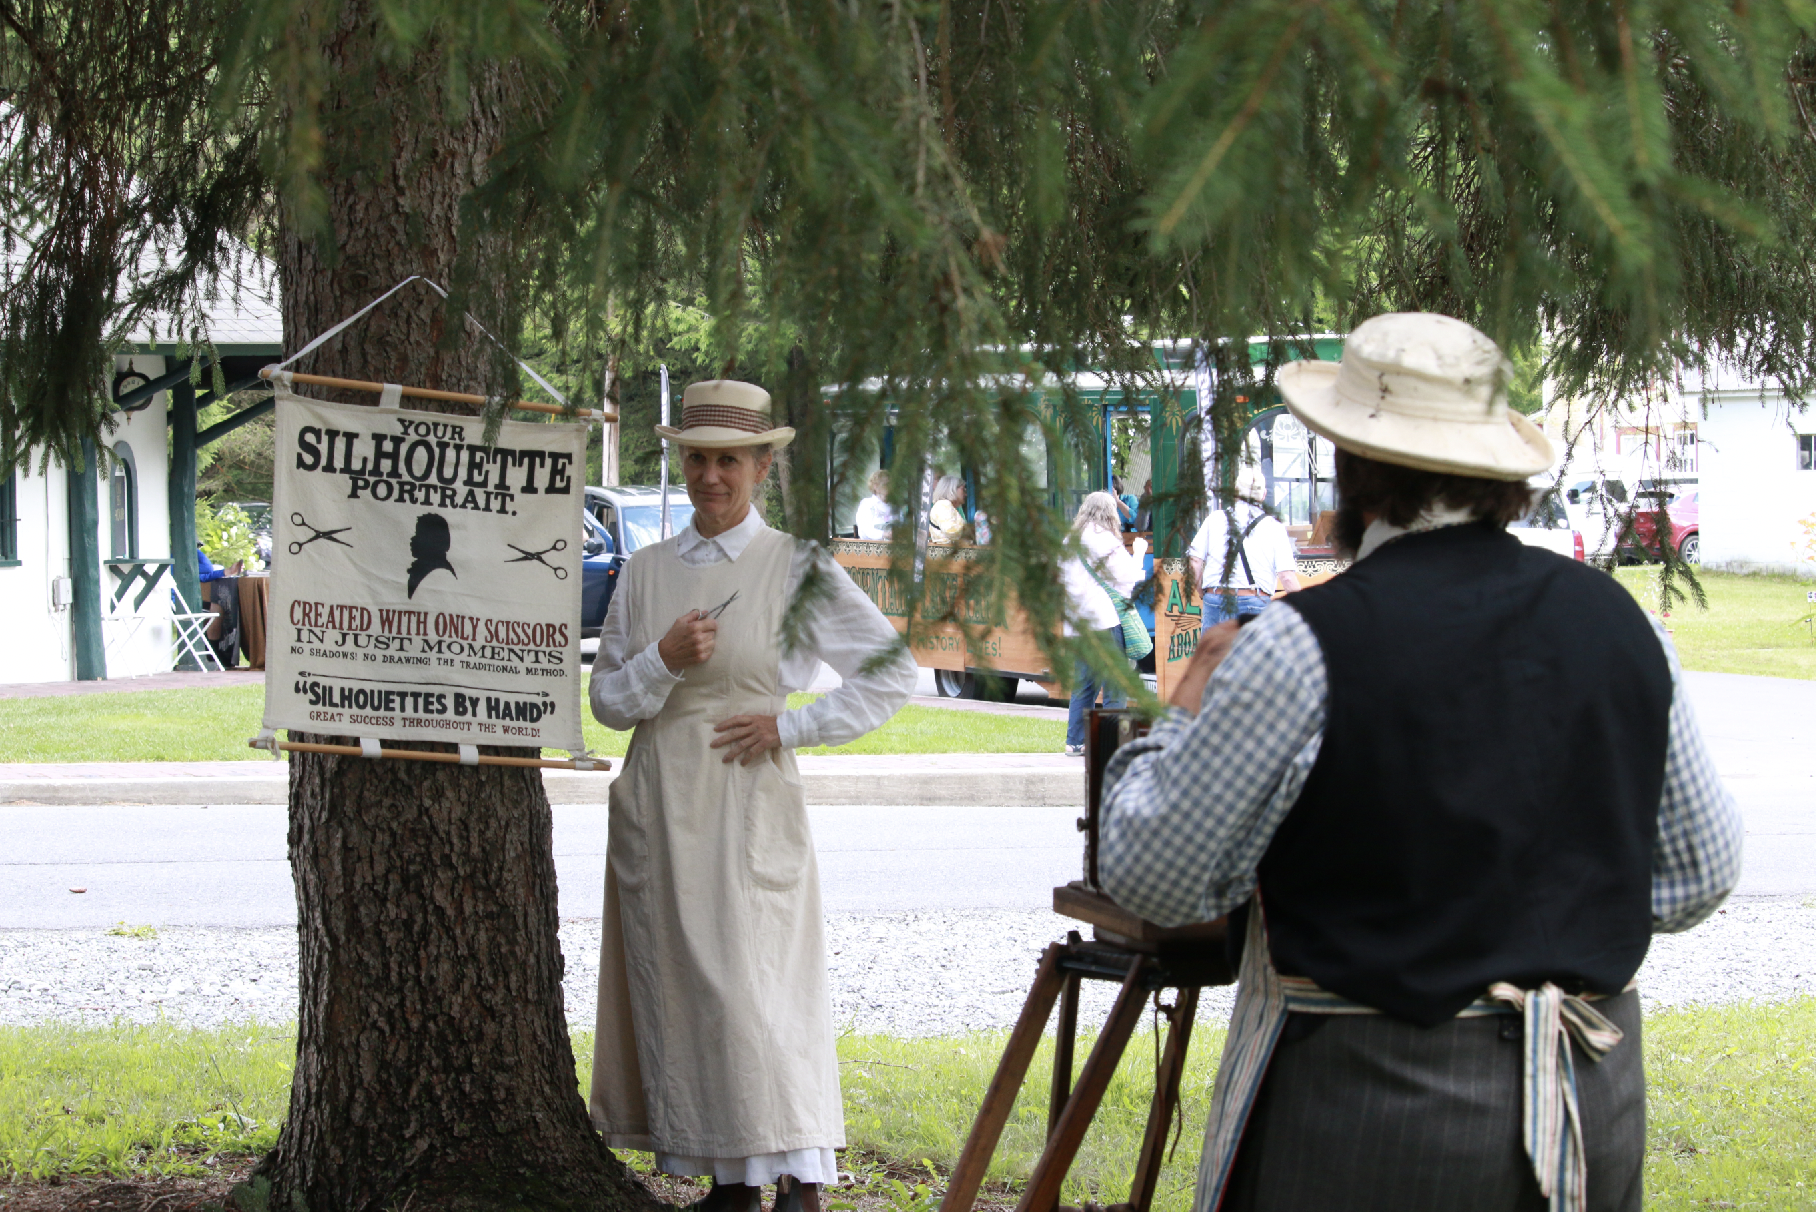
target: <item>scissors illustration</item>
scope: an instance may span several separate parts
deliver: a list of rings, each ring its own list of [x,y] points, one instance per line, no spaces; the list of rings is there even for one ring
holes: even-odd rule
[[[565,539],[557,539],[552,546],[538,551],[530,551],[509,543],[505,544],[519,553],[519,557],[505,561],[509,563],[524,562],[536,562],[550,569],[558,580],[565,580],[568,576],[567,568],[551,564],[542,557],[548,554],[564,550],[567,544]]]
[[[318,540],[324,540],[351,548],[351,544],[334,536],[353,529],[349,526],[330,530],[319,529],[308,523],[300,512],[292,512],[291,524],[309,529],[312,533],[308,539],[292,542],[287,546],[290,555],[299,555],[303,547]]]
[[[701,618],[710,619],[717,619],[739,595],[739,591],[734,591],[732,595],[716,607],[701,612]]]

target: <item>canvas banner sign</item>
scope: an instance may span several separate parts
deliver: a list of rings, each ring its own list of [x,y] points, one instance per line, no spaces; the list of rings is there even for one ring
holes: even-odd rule
[[[277,387],[273,545],[264,726],[374,739],[581,749],[579,628],[585,425],[504,422],[493,445],[485,445],[480,420],[394,408],[342,406],[302,397]]]

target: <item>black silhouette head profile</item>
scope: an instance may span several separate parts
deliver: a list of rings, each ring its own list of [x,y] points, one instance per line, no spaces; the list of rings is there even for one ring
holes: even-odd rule
[[[447,520],[439,514],[425,513],[418,516],[415,531],[410,541],[410,549],[413,560],[407,572],[407,597],[413,598],[415,590],[428,575],[438,569],[445,569],[452,575],[458,576],[447,557],[451,544],[451,533]]]

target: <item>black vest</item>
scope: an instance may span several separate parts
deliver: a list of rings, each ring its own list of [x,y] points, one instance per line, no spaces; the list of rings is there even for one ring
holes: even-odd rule
[[[1265,853],[1258,872],[1276,968],[1410,1022],[1431,1026],[1452,1017],[1499,979],[1531,988],[1550,979],[1570,991],[1618,992],[1641,966],[1651,934],[1651,860],[1665,769],[1672,688],[1667,660],[1642,610],[1610,576],[1526,545],[1494,526],[1474,524],[1403,536],[1330,581],[1285,598],[1316,634],[1329,673],[1328,717],[1319,756],[1299,797]]]

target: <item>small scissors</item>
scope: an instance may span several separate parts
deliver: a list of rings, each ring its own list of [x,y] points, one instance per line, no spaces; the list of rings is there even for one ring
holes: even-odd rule
[[[518,557],[507,561],[507,563],[524,562],[536,562],[550,569],[558,580],[565,580],[568,576],[568,568],[551,564],[543,558],[547,554],[564,550],[567,545],[565,539],[557,539],[552,546],[538,551],[528,551],[513,544],[505,544],[520,553]]]
[[[318,540],[324,540],[351,548],[352,545],[334,536],[352,529],[350,526],[331,530],[319,529],[308,523],[300,512],[293,512],[290,519],[292,524],[306,528],[313,532],[308,539],[292,542],[287,546],[290,555],[299,555],[303,547]]]
[[[700,617],[706,619],[717,619],[739,595],[739,591],[734,591],[734,593],[717,607],[701,612]]]

